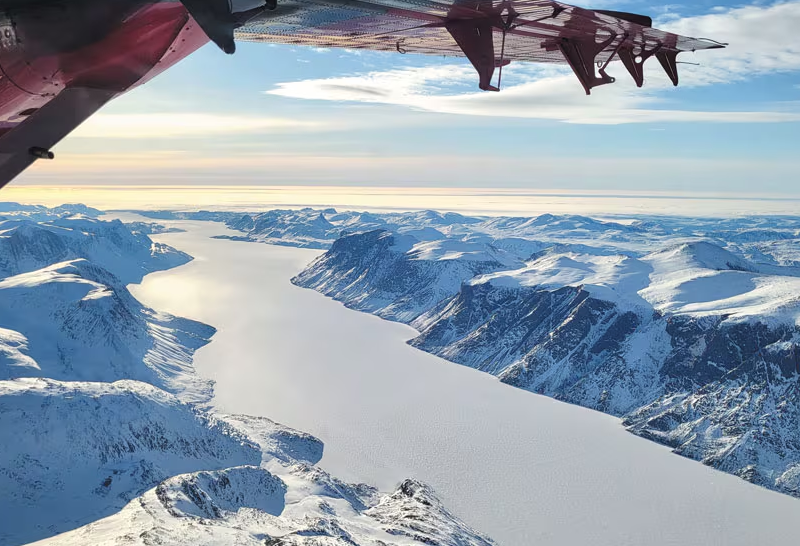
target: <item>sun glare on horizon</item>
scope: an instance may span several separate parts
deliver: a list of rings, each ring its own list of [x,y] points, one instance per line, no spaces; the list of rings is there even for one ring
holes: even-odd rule
[[[388,211],[428,209],[494,216],[532,216],[545,213],[564,214],[617,215],[661,215],[736,216],[762,214],[772,215],[794,214],[800,205],[800,195],[764,196],[749,194],[609,191],[552,189],[548,190],[529,190],[514,188],[474,188],[323,186],[212,186],[197,185],[117,186],[11,186],[3,190],[4,201],[54,206],[66,203],[83,203],[105,210],[144,210],[167,209],[253,212],[275,208],[336,208],[346,210]]]

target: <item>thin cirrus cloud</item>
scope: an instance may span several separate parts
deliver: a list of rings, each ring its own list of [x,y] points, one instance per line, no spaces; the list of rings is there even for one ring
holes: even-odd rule
[[[800,112],[784,109],[745,111],[703,111],[660,107],[664,103],[663,92],[672,85],[653,62],[648,65],[646,89],[637,89],[627,76],[619,78],[616,84],[594,89],[592,98],[588,100],[568,69],[559,66],[519,65],[505,73],[524,83],[505,88],[500,94],[461,92],[453,87],[474,83],[476,77],[471,67],[463,65],[433,66],[369,72],[360,75],[280,83],[267,93],[291,98],[400,105],[423,111],[463,115],[546,119],[580,124],[614,124],[656,122],[701,122],[764,123],[800,121]],[[703,66],[681,65],[681,84],[686,87],[697,87],[741,81],[760,75],[800,70],[800,41],[795,37],[800,24],[800,1],[768,5],[756,5],[722,10],[706,15],[682,18],[670,17],[660,25],[668,30],[691,36],[710,37],[731,44],[727,49],[699,52],[691,60],[701,61]]]
[[[99,114],[91,118],[73,133],[73,137],[84,138],[127,139],[182,138],[196,136],[204,137],[246,133],[266,133],[296,131],[324,130],[327,126],[322,122],[282,118],[194,113],[183,113],[117,114]]]

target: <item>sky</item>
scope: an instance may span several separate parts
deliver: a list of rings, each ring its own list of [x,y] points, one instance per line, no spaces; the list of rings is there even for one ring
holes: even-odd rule
[[[647,67],[645,88],[637,89],[619,62],[608,69],[618,82],[595,89],[588,98],[568,67],[518,63],[505,68],[501,93],[479,92],[476,73],[465,59],[249,43],[240,43],[236,55],[228,56],[208,45],[157,79],[113,102],[56,147],[56,161],[39,163],[13,184],[18,188],[40,185],[66,187],[81,185],[339,186],[431,188],[512,188],[534,190],[695,193],[800,197],[798,143],[800,139],[800,1],[740,3],[699,0],[684,4],[662,4],[637,0],[600,0],[582,7],[623,10],[652,15],[658,28],[730,43],[727,49],[685,53],[679,60],[700,65],[680,64],[681,85],[673,89],[654,58]]]

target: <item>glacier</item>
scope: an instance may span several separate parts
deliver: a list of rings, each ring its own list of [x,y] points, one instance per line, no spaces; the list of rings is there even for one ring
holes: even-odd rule
[[[216,544],[448,544],[488,546],[494,543],[450,513],[427,486],[414,480],[403,481],[394,492],[383,493],[369,486],[342,482],[315,466],[323,454],[320,440],[261,417],[215,413],[209,406],[214,381],[200,378],[193,368],[193,353],[211,340],[215,328],[145,307],[132,296],[125,285],[141,281],[146,274],[189,263],[191,256],[151,240],[147,234],[171,231],[164,227],[100,220],[101,212],[77,204],[53,208],[3,203],[0,224],[0,436],[0,514],[0,544],[16,545],[39,540],[46,544],[110,544],[129,543]]]

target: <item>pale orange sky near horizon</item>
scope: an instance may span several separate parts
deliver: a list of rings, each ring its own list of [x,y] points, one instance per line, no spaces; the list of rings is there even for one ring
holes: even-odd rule
[[[795,215],[800,208],[800,197],[787,195],[767,197],[743,194],[570,190],[559,189],[537,190],[498,188],[434,188],[343,186],[262,186],[132,185],[48,186],[13,184],[2,190],[0,201],[6,201],[53,206],[65,203],[82,203],[105,210],[116,209],[151,210],[157,209],[258,211],[273,208],[296,208],[306,206],[318,208],[332,207],[342,210],[366,210],[379,211],[431,209],[483,215],[536,215],[541,213],[608,215],[644,214],[708,216],[733,216],[767,214]]]

